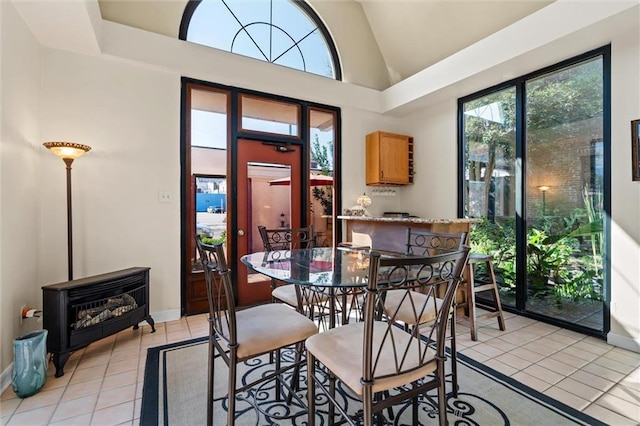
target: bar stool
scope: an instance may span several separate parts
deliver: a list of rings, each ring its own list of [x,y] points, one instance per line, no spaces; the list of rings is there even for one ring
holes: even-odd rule
[[[498,320],[499,329],[504,332],[506,328],[493,266],[493,258],[491,255],[474,253],[469,255],[467,267],[467,278],[465,286],[463,289],[466,293],[466,309],[467,315],[466,319],[470,325],[471,340],[477,341],[477,320],[496,317]],[[485,264],[489,276],[487,281],[476,279],[476,265]],[[494,301],[487,303],[484,300],[476,303],[476,294],[483,291],[489,291]],[[476,306],[489,310],[488,314],[476,315]]]

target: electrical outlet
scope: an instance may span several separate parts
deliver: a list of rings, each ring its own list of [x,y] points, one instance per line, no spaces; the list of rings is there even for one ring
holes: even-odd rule
[[[158,201],[161,202],[167,203],[172,201],[172,196],[170,192],[166,191],[159,191],[158,194]]]

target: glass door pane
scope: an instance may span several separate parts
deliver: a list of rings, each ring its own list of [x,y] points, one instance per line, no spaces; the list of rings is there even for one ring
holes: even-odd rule
[[[463,188],[464,217],[483,218],[483,222],[473,226],[470,238],[473,251],[493,255],[502,304],[515,306],[516,268],[515,244],[516,184],[516,148],[515,121],[516,89],[513,87],[466,102],[463,106],[464,156],[465,178]]]
[[[597,330],[603,330],[603,217],[604,173],[603,118],[603,61],[601,56],[526,82],[526,166],[527,290],[526,310]]]
[[[313,225],[316,236],[316,242],[318,246],[329,247],[333,245],[334,237],[333,233],[334,179],[334,149],[336,113],[332,111],[309,109],[310,167],[310,194],[309,223]]]

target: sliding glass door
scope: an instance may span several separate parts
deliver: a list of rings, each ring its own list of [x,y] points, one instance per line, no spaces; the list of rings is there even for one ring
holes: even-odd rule
[[[581,331],[602,334],[608,331],[607,292],[607,215],[609,202],[609,124],[608,77],[609,49],[607,47],[460,100],[459,107],[461,158],[460,180],[461,196],[460,214],[465,216],[483,218],[471,234],[473,250],[493,254],[499,276],[503,304],[510,309]]]

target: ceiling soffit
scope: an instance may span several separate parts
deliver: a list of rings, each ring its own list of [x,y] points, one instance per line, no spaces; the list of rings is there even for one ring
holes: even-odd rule
[[[344,24],[338,14],[326,13],[330,9],[342,10],[349,3],[360,3],[365,19],[368,23],[389,75],[389,83],[393,85],[470,45],[540,9],[553,2],[548,0],[388,0],[314,0],[320,15],[329,29],[342,28]],[[187,0],[98,0],[103,19],[176,38]],[[344,52],[340,45],[346,41],[338,39],[338,50]],[[358,78],[352,78],[350,82],[358,84]],[[371,66],[385,66],[382,64],[372,64]],[[387,87],[376,87],[381,90]],[[361,70],[368,69],[364,65]]]

